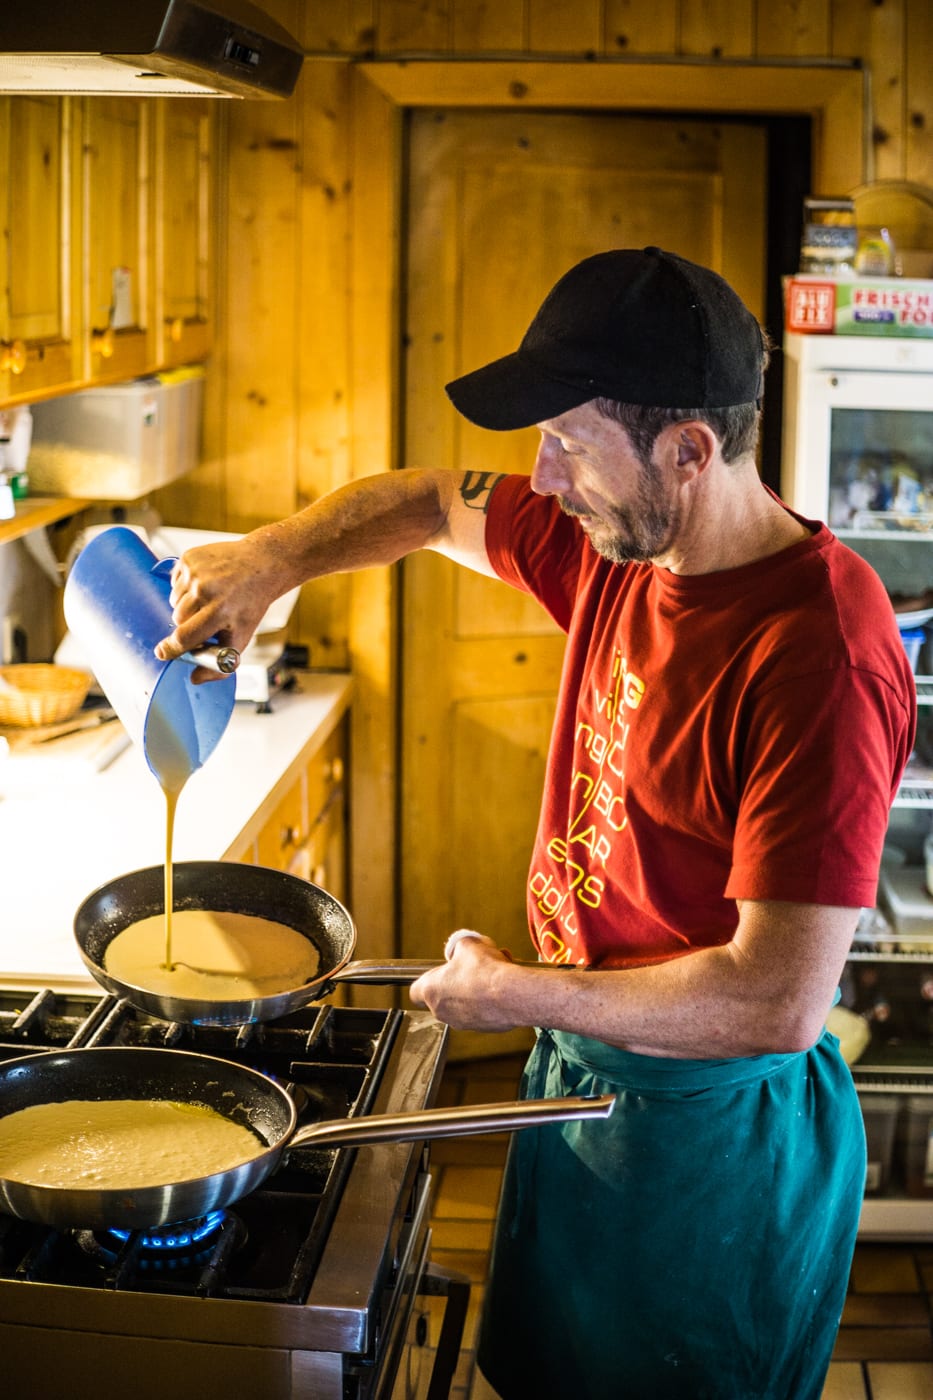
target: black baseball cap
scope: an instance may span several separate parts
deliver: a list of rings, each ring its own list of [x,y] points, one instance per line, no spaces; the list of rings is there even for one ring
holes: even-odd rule
[[[705,410],[761,401],[766,350],[759,323],[726,281],[715,272],[657,247],[606,251],[579,262],[556,283],[537,313],[516,351],[452,381],[445,388],[456,409],[476,425],[495,430],[517,429],[548,420],[599,396],[643,406]]]

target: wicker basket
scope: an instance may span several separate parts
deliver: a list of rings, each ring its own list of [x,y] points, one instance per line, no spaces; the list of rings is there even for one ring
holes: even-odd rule
[[[84,671],[51,664],[24,664],[0,666],[0,678],[14,689],[9,691],[0,685],[0,724],[23,727],[57,723],[71,718],[80,708],[90,687],[91,676]]]

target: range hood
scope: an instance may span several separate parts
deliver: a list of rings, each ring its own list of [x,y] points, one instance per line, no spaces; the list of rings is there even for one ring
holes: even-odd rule
[[[0,92],[211,96],[218,97],[287,97],[293,92],[303,61],[303,50],[287,31],[248,0],[18,0],[0,0]]]

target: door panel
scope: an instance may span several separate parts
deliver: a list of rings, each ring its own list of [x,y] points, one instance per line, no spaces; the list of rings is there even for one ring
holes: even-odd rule
[[[446,380],[514,349],[546,291],[577,260],[606,248],[657,244],[722,271],[759,315],[764,305],[765,132],[755,125],[566,114],[419,111],[411,115],[404,464],[452,466],[461,470],[530,472],[538,432],[490,433],[457,416],[442,390]],[[535,827],[564,639],[536,603],[501,584],[425,553],[403,564],[401,705],[401,921],[404,956],[435,957],[452,929],[464,925],[486,932],[521,956],[529,955],[523,890]],[[527,1037],[455,1036],[454,1053],[501,1054]]]
[[[156,356],[148,335],[148,301],[149,249],[147,221],[148,171],[147,161],[149,107],[131,98],[96,97],[84,100],[84,215],[87,247],[83,315],[83,372],[88,379],[131,378],[144,373]]]
[[[24,399],[53,387],[65,390],[78,380],[79,356],[73,336],[77,298],[76,274],[80,265],[81,239],[76,191],[79,162],[73,99],[38,94],[22,94],[0,100],[0,200],[3,204],[3,239],[0,248],[0,337],[13,353],[8,379],[1,370],[0,389]]]

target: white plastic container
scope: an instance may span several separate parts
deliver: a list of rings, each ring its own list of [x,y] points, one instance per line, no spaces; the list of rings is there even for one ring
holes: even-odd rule
[[[99,500],[132,501],[192,470],[199,463],[204,372],[200,366],[177,372],[89,390],[33,405],[33,437],[29,463],[30,488],[35,493]]]

